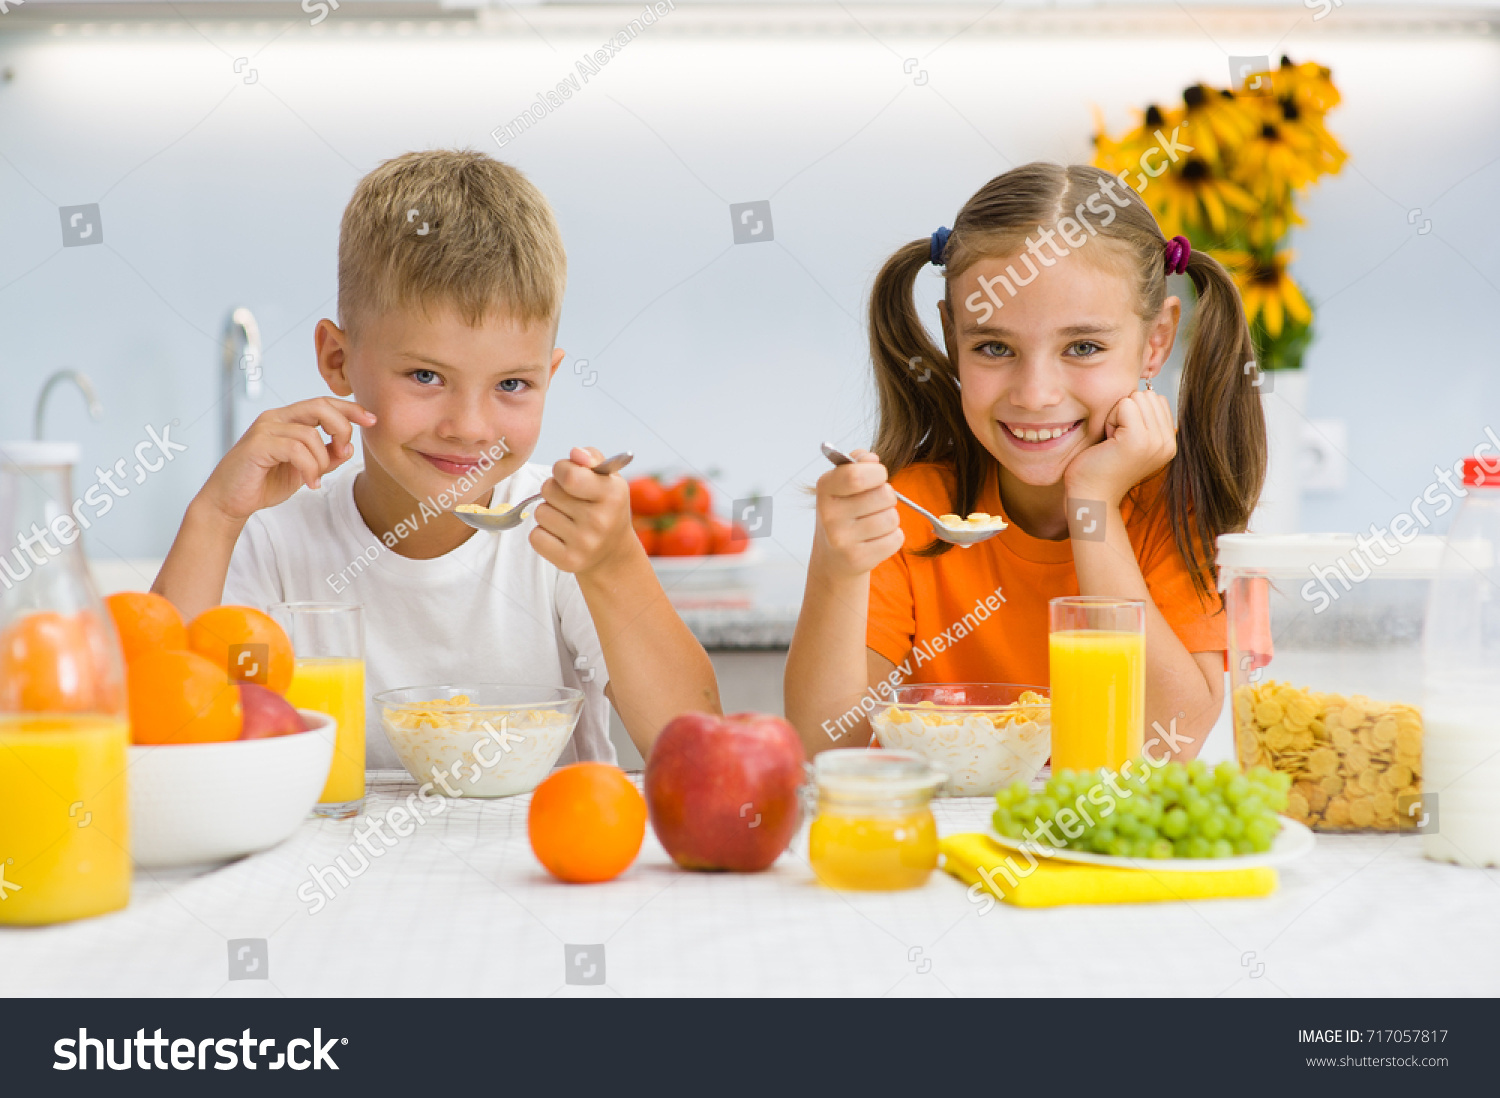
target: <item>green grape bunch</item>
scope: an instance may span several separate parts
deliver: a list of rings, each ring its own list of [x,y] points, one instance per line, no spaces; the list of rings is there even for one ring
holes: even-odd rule
[[[1021,780],[996,793],[995,830],[1008,838],[1079,851],[1134,858],[1223,858],[1269,851],[1280,829],[1278,814],[1287,807],[1291,776],[1259,766],[1244,773],[1230,761],[1212,768],[1197,759],[1186,764],[1171,762],[1130,772],[1129,763],[1120,774],[1107,770],[1055,772],[1042,790],[1034,792]]]

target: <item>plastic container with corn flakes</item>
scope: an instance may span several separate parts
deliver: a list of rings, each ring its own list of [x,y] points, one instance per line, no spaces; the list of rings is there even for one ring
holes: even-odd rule
[[[1439,570],[1444,544],[1442,537],[1414,535],[1415,521],[1378,528],[1380,534],[1224,535],[1218,539],[1219,580],[1227,613],[1232,713],[1237,758],[1242,767],[1264,765],[1293,776],[1287,814],[1322,832],[1416,832],[1422,821],[1422,638],[1429,589]]]

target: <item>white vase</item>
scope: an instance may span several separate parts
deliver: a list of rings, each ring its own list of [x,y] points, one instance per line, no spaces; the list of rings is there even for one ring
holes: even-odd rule
[[[1262,394],[1262,405],[1266,423],[1268,463],[1265,481],[1259,501],[1248,526],[1251,532],[1262,534],[1287,534],[1300,532],[1301,472],[1299,458],[1306,416],[1308,380],[1304,369],[1270,371],[1263,375],[1272,391]]]

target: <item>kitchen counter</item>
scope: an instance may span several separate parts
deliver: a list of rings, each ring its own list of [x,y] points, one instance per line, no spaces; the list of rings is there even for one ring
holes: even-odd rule
[[[687,559],[709,564],[697,573],[691,571],[660,576],[671,601],[696,637],[709,651],[760,650],[784,650],[789,646],[800,608],[806,572],[805,563],[792,558],[775,544],[763,556],[753,548],[758,559],[733,573],[730,583],[717,583],[712,575],[713,557]]]
[[[373,836],[367,841],[383,852],[343,888],[330,873],[320,910],[309,867],[363,864],[350,850],[356,821],[308,820],[291,839],[269,851],[208,871],[138,871],[131,907],[114,915],[43,929],[0,928],[0,984],[8,995],[344,996],[349,995],[932,995],[1417,996],[1492,995],[1500,984],[1500,871],[1467,870],[1424,861],[1419,837],[1320,836],[1312,854],[1282,869],[1282,888],[1268,899],[1027,910],[967,898],[965,886],[939,870],[923,889],[887,894],[838,893],[816,886],[806,862],[806,829],[770,871],[748,876],[677,871],[649,830],[638,862],[614,883],[571,887],[554,881],[534,862],[526,836],[527,796],[503,800],[456,802],[387,849]],[[992,801],[978,798],[936,802],[942,833],[982,829]],[[416,789],[404,773],[375,772],[368,811],[380,816]],[[244,978],[231,979],[231,940],[264,940],[264,961]],[[571,985],[602,957],[601,985]],[[578,966],[565,963],[565,949],[591,946]],[[243,966],[263,947],[255,941]]]

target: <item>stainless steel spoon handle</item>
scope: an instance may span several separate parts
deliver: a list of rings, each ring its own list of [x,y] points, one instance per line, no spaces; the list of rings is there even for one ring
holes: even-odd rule
[[[960,546],[972,545],[993,537],[998,530],[953,530],[944,525],[937,517],[896,490],[891,488],[898,501],[920,514],[928,521],[935,537]],[[834,465],[853,464],[854,460],[825,442],[820,445],[823,453]]]
[[[898,491],[892,488],[893,493],[899,501],[925,517],[936,527],[943,527],[937,518],[924,508],[914,502]],[[835,465],[854,464],[853,459],[834,448],[828,443],[824,441],[821,445],[822,453]]]

